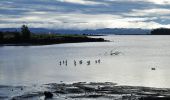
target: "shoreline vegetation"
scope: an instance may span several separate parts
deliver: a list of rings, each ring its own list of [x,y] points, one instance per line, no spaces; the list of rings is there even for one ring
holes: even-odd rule
[[[102,36],[104,35],[96,34],[66,34],[48,33],[32,33],[26,25],[23,25],[21,28],[21,32],[15,31],[0,31],[0,46],[25,46],[48,45],[54,44],[67,43],[72,43],[89,42],[104,42],[109,40],[105,40],[102,38],[92,38],[89,36]],[[157,28],[159,29],[155,29],[151,30],[150,34],[143,34],[146,35],[170,35],[170,29],[164,28]],[[122,34],[125,35],[142,35],[140,34]]]
[[[107,41],[102,38],[92,38],[87,36],[89,35],[84,34],[80,35],[82,34],[60,34],[44,33],[39,34],[33,33],[31,33],[29,29],[26,25],[23,25],[21,28],[21,32],[11,32],[5,31],[7,32],[1,32],[0,30],[0,45],[3,46],[21,46],[44,45],[56,44],[65,43],[71,43],[88,42],[104,42]]]
[[[168,88],[156,88],[152,87],[134,86],[118,85],[117,83],[107,82],[81,82],[73,83],[69,84],[61,82],[62,83],[53,83],[41,85],[25,86],[0,86],[0,92],[3,93],[4,93],[4,95],[0,95],[0,98],[14,100],[29,100],[27,99],[34,100],[44,100],[49,99],[56,100],[60,99],[63,100],[67,98],[69,100],[75,99],[80,100],[92,100],[96,99],[105,100],[150,100],[170,100],[170,89]],[[11,98],[10,96],[11,94],[12,96]],[[5,90],[5,94],[4,92]]]
[[[170,35],[170,29],[166,28],[156,28],[158,29],[154,29],[151,31],[151,35]]]

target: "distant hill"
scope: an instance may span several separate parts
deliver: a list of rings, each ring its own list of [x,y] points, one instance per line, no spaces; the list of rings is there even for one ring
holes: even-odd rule
[[[150,30],[137,28],[106,28],[102,29],[90,30],[82,30],[66,29],[54,29],[38,28],[30,28],[31,32],[36,33],[53,33],[68,34],[108,34],[123,35],[141,35],[150,34]],[[18,28],[0,28],[0,31],[20,31],[20,29]]]

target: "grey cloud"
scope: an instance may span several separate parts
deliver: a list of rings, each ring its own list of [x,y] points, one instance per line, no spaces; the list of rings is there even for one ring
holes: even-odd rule
[[[164,17],[168,17],[170,14],[166,13],[159,13],[155,12],[153,13],[145,12],[146,10],[153,9],[165,9],[170,10],[170,8],[168,5],[164,5],[158,4],[151,2],[149,2],[146,0],[141,1],[137,0],[85,0],[88,1],[95,2],[98,4],[83,5],[83,4],[67,2],[63,2],[56,0],[1,0],[0,3],[0,21],[1,27],[2,25],[9,24],[5,26],[8,26],[11,22],[12,24],[14,23],[19,25],[25,22],[30,23],[33,27],[33,24],[38,25],[36,26],[46,27],[50,24],[50,28],[53,25],[58,28],[77,28],[75,27],[84,28],[88,28],[92,27],[95,28],[115,27],[113,26],[107,26],[108,22],[110,24],[113,22],[117,22],[119,21],[123,23],[134,23],[139,22],[143,23],[152,22],[151,24],[158,23],[157,25],[161,24],[163,25],[167,25],[170,21],[170,19],[166,18],[162,18]],[[141,20],[139,19],[141,18],[147,18],[143,20]],[[108,15],[110,17],[105,18],[105,14],[106,16]],[[134,18],[136,18],[140,20],[134,20]],[[103,17],[104,18],[99,18],[99,17]],[[106,21],[106,24],[103,23]],[[80,25],[81,27],[77,26]],[[119,17],[114,17],[117,16]]]

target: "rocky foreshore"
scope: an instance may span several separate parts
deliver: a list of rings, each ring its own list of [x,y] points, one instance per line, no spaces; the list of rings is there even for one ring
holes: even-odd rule
[[[39,86],[38,85],[28,86],[0,86],[0,100],[43,100],[47,99],[54,100],[66,100],[64,99],[71,100],[118,100],[170,100],[170,89],[168,88],[154,88],[150,87],[134,86],[122,86],[115,83],[109,82],[102,82],[104,83],[98,82],[89,82],[91,83],[83,82],[79,82],[77,83],[68,84],[64,83],[52,83]]]

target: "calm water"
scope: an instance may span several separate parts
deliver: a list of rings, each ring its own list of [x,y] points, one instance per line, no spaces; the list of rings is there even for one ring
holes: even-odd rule
[[[110,40],[114,40],[114,42],[106,42],[84,43],[76,43],[62,44],[43,46],[8,46],[0,47],[0,85],[21,85],[40,84],[56,82],[64,81],[65,82],[77,82],[81,81],[94,82],[102,82],[109,81],[124,85],[136,85],[140,86],[163,87],[170,87],[170,36],[106,36],[104,37]],[[113,52],[117,51],[122,52],[118,55],[110,55],[111,50]],[[62,60],[67,60],[67,65],[62,63],[60,66],[60,61],[64,61]],[[99,60],[100,58],[101,63],[95,63],[95,60]],[[83,64],[79,64],[80,60],[82,60]],[[87,65],[87,61],[91,61],[89,65]],[[156,68],[156,70],[151,70],[152,67]]]

